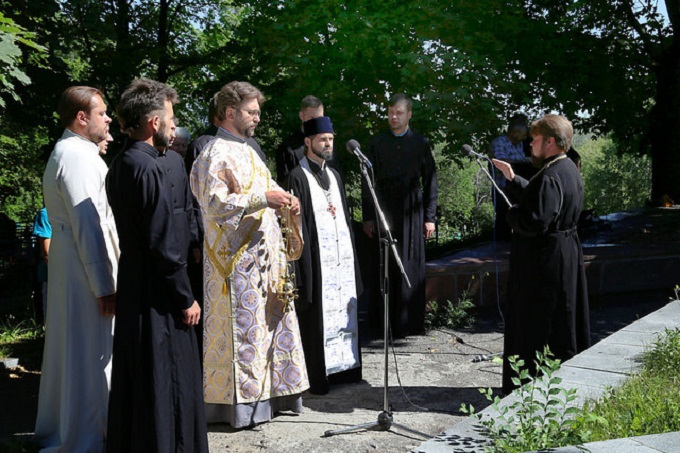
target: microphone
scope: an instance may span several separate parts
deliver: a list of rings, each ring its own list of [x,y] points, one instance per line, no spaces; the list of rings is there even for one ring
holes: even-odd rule
[[[475,152],[470,145],[466,144],[465,143],[462,147],[462,152],[467,156],[471,157],[484,159],[489,160],[488,156]]]
[[[369,168],[372,168],[372,165],[369,159],[361,152],[359,143],[356,140],[352,139],[346,143],[346,148],[349,152],[353,154],[363,163]]]

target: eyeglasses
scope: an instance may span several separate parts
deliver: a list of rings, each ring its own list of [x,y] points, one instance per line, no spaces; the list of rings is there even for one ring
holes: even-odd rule
[[[247,113],[249,116],[254,117],[261,118],[261,116],[262,112],[259,110],[249,110],[241,108],[239,108],[237,109]]]

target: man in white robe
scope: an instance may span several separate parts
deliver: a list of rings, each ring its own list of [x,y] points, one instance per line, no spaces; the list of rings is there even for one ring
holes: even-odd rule
[[[194,162],[191,174],[191,188],[200,205],[204,228],[204,394],[208,422],[226,422],[235,428],[243,428],[270,420],[275,412],[286,410],[302,412],[301,393],[309,387],[297,319],[292,305],[279,297],[286,270],[286,253],[277,215],[289,210],[291,219],[299,227],[300,206],[297,199],[281,189],[273,180],[267,167],[247,141],[259,122],[264,97],[258,89],[245,82],[231,82],[223,87],[218,94],[217,107],[223,119],[220,124],[228,139],[218,137],[208,144]]]
[[[106,139],[111,120],[107,115],[102,93],[94,88],[77,86],[66,90],[60,99],[58,111],[62,123],[66,128],[50,157],[43,178],[44,199],[53,229],[48,270],[48,296],[45,341],[35,435],[44,451],[103,452],[107,422],[117,267],[119,252],[115,224],[107,199],[104,185],[107,168],[100,156],[97,143]]]

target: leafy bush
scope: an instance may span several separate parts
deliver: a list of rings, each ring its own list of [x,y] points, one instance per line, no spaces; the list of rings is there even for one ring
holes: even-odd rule
[[[518,398],[509,404],[502,406],[500,396],[494,397],[490,388],[479,390],[492,403],[492,407],[496,412],[493,417],[476,414],[474,406],[462,404],[460,411],[476,418],[485,428],[492,444],[485,447],[486,451],[512,453],[547,449],[553,447],[581,444],[582,440],[578,432],[571,428],[576,424],[575,415],[581,413],[580,409],[573,404],[577,397],[575,389],[565,389],[560,386],[562,379],[552,375],[560,368],[560,361],[553,358],[547,345],[542,353],[537,351],[535,364],[539,377],[531,376],[523,361],[514,356],[508,358],[511,368],[516,375],[511,381],[518,386],[523,382],[527,383],[516,391]]]
[[[437,164],[437,173],[439,188],[438,208],[440,236],[444,242],[480,236],[485,232],[492,230],[494,218],[494,211],[491,198],[491,188],[490,184],[476,162],[465,161],[461,164],[446,156],[435,152],[435,160]]]
[[[427,329],[435,329],[444,327],[453,329],[458,328],[470,327],[475,323],[475,318],[472,312],[476,306],[469,297],[469,293],[474,277],[474,275],[468,283],[468,288],[460,294],[458,301],[454,302],[447,300],[446,305],[441,305],[433,300],[428,302],[428,309],[425,316],[425,325]]]
[[[14,316],[9,316],[6,320],[0,323],[0,345],[8,345],[19,341],[30,340],[40,337],[43,333],[43,326],[38,324],[34,319],[18,320]]]
[[[44,328],[33,319],[27,319],[20,321],[15,317],[10,315],[6,320],[0,322],[0,358],[11,357],[17,357],[15,349],[19,343],[38,339],[44,335]]]
[[[501,405],[501,398],[493,396],[491,388],[479,390],[491,403],[496,414],[484,416],[476,413],[473,406],[461,405],[461,412],[472,414],[485,428],[490,441],[485,450],[495,452],[519,452],[548,449],[568,445],[580,445],[587,442],[680,431],[680,328],[664,331],[651,350],[645,353],[641,371],[617,388],[609,388],[598,401],[587,400],[582,408],[575,406],[576,390],[560,387],[561,379],[552,375],[560,366],[559,360],[553,360],[547,346],[542,354],[538,352],[536,363],[540,378],[533,377],[524,367],[524,362],[514,357],[509,358],[512,369],[516,375],[513,379],[514,384],[527,383],[517,391],[517,399],[506,405]]]
[[[628,154],[620,155],[613,141],[608,137],[583,142],[578,150],[582,158],[582,171],[585,187],[585,196],[584,209],[591,209],[601,215],[628,210],[646,205],[651,195],[651,159],[647,156],[632,155]]]
[[[48,144],[49,140],[45,128],[34,128],[28,133],[20,133],[12,137],[0,134],[0,212],[4,213],[17,222],[29,222],[42,206],[42,188],[41,179],[45,166],[45,162],[42,158],[44,146]],[[3,123],[0,119],[0,125],[14,131],[15,126]]]
[[[429,301],[429,310],[426,314],[425,319],[425,326],[429,329],[433,329],[445,327],[450,328],[471,327],[474,323],[475,319],[474,315],[470,312],[474,307],[474,303],[463,295],[461,299],[455,303],[448,300],[445,306],[441,306],[435,301]]]

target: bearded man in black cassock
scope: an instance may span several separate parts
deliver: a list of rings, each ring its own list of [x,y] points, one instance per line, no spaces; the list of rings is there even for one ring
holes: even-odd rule
[[[407,335],[424,334],[425,298],[425,249],[424,240],[430,238],[434,232],[438,190],[435,164],[429,140],[408,127],[412,114],[412,100],[403,94],[397,94],[391,98],[388,104],[388,117],[390,130],[373,138],[367,153],[368,159],[372,162],[377,196],[396,243],[396,247],[412,287],[408,287],[394,259],[390,258],[389,271],[389,289],[390,323],[393,338],[403,338]],[[376,217],[372,199],[364,183],[362,196],[363,200],[363,231],[370,238],[375,238],[377,234]],[[383,319],[374,309],[382,309],[382,304],[372,300],[372,319]],[[380,278],[370,278],[372,282]]]
[[[182,160],[177,153],[166,151],[174,130],[172,105],[178,100],[175,90],[161,83],[145,79],[136,79],[124,92],[117,109],[121,129],[130,136],[126,148],[113,162],[106,180],[107,193],[119,233],[121,253],[118,278],[119,286],[113,349],[112,381],[107,438],[107,452],[207,452],[208,448],[199,354],[194,329],[200,319],[201,309],[192,294],[186,269],[190,238],[191,196]]]
[[[296,263],[296,280],[299,290],[296,306],[310,387],[310,392],[314,394],[328,394],[331,384],[361,381],[362,376],[358,322],[358,295],[361,290],[360,275],[356,258],[351,222],[342,181],[339,173],[327,164],[333,156],[334,133],[330,118],[323,116],[307,120],[303,123],[305,154],[289,175],[288,186],[295,196],[299,197],[302,210],[302,236],[305,242],[301,256]]]
[[[322,101],[313,95],[307,95],[302,99],[299,112],[299,117],[301,121],[300,127],[298,128],[282,142],[276,151],[276,167],[277,181],[285,188],[288,181],[288,177],[290,173],[299,163],[306,153],[305,136],[303,125],[308,120],[324,116],[324,107]]]
[[[509,163],[493,159],[494,164],[508,180],[507,188],[520,202],[508,209],[507,220],[513,230],[507,307],[504,308],[505,323],[503,375],[503,392],[508,393],[516,387],[512,382],[514,376],[507,357],[517,355],[532,369],[536,353],[548,345],[555,358],[565,361],[590,346],[589,309],[582,248],[577,232],[577,224],[584,200],[584,186],[579,170],[565,152],[570,148],[573,132],[572,124],[564,117],[557,115],[547,115],[531,124],[532,157],[541,163],[539,171],[529,181],[515,174]]]

